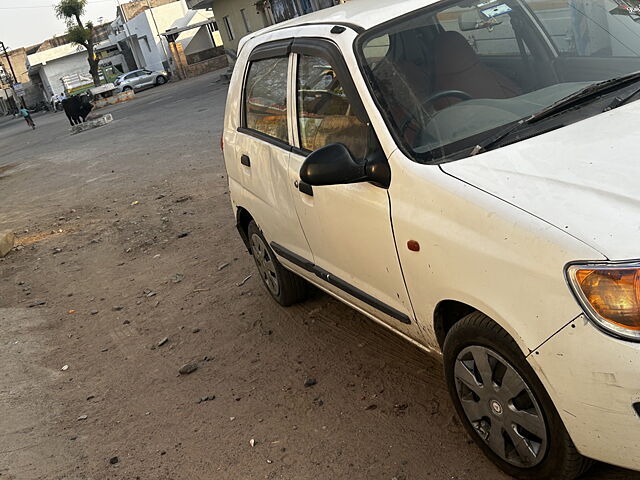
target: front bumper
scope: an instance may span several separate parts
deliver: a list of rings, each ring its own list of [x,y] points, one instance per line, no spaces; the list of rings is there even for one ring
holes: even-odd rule
[[[640,417],[634,408],[634,404],[640,402],[640,344],[614,338],[602,332],[582,315],[556,334],[529,356],[529,361],[546,387],[573,441],[580,452],[587,457],[631,469],[640,470],[640,456],[636,455],[640,448]]]

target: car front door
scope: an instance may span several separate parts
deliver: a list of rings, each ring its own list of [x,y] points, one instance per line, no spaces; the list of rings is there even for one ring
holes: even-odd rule
[[[244,78],[239,108],[240,116],[238,129],[230,134],[236,137],[226,143],[225,154],[231,149],[235,165],[226,166],[230,171],[230,178],[240,178],[240,190],[245,198],[241,201],[251,209],[250,213],[269,242],[275,242],[302,258],[311,256],[310,250],[297,217],[288,185],[288,169],[291,147],[289,135],[289,106],[287,102],[290,69],[289,40],[284,40],[279,44],[266,49],[257,47],[249,57]],[[236,169],[236,174],[232,175],[231,169]]]
[[[313,253],[313,266],[306,266],[321,279],[321,287],[347,300],[362,311],[382,320],[415,340],[420,336],[415,323],[398,258],[390,217],[390,204],[387,189],[368,183],[311,187],[300,180],[300,169],[308,153],[333,143],[342,143],[349,149],[355,160],[364,161],[366,156],[376,149],[377,142],[344,60],[335,44],[317,39],[300,39],[294,41],[292,62],[293,80],[289,102],[291,106],[293,148],[290,161],[289,184],[302,227]],[[286,258],[287,251],[279,251],[276,245],[275,252]]]

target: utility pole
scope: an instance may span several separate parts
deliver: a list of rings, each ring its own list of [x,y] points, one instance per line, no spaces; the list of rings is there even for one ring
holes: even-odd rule
[[[128,19],[125,10],[120,3],[120,0],[116,0],[116,2],[122,15],[124,22],[124,27],[126,31],[127,37],[127,42],[134,58],[137,68],[144,68],[144,67],[139,60],[136,52],[134,47],[133,40],[131,37],[131,33],[128,26]]]
[[[1,40],[0,45],[8,63],[11,71],[12,77],[10,84],[13,93],[14,101],[15,103],[16,92],[15,94],[14,84],[17,83],[17,78],[9,55],[5,45]],[[24,98],[20,96],[21,103],[24,108]]]
[[[169,63],[170,60],[162,37],[160,34],[156,20],[154,15],[153,8],[150,4],[149,0],[146,0],[147,5],[149,9],[155,28],[156,32],[156,36],[157,36],[160,42],[163,52],[164,53],[166,62]]]

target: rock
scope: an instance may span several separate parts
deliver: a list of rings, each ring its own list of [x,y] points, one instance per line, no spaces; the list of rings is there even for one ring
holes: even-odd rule
[[[65,365],[60,369],[63,371],[67,371],[69,369],[69,365]]]
[[[154,291],[150,291],[145,295],[148,297],[152,297],[158,294]]]
[[[197,333],[201,331],[200,328],[194,328],[192,331],[192,333]]]
[[[33,307],[46,305],[47,302],[45,301],[37,301],[33,303],[29,305],[28,304],[28,308],[33,308]]]
[[[254,438],[250,439],[249,443],[251,447],[254,447],[256,443],[254,439],[252,439]]]
[[[175,200],[175,203],[182,203],[187,201],[191,199],[192,197],[188,195],[187,196],[183,196]]]
[[[115,457],[110,458],[109,462],[111,465],[115,465],[116,464],[119,462],[119,458],[117,456],[113,456]]]
[[[58,254],[62,252],[62,249],[60,248],[54,248],[52,252],[52,255],[54,255]]]
[[[369,405],[364,409],[367,410],[373,410],[377,409],[377,405],[375,404],[371,404]]]
[[[158,341],[158,347],[160,347],[167,343],[169,341],[168,337],[163,338],[159,343]]]
[[[108,124],[112,122],[114,117],[109,113],[96,118],[73,126],[70,130],[72,135],[74,135],[91,129],[100,127]]]
[[[91,310],[90,313],[91,315],[95,315],[99,313],[99,311],[94,309],[95,310]]]
[[[130,320],[127,319],[123,321],[123,325],[127,325],[131,323]]]
[[[95,398],[95,395],[90,395],[86,397],[86,400],[89,401]]]
[[[171,276],[171,281],[176,284],[181,282],[184,278],[184,275],[179,273],[176,273],[172,278]]]
[[[182,375],[187,375],[192,373],[198,369],[198,365],[194,363],[188,363],[184,365],[179,369],[179,373]]]
[[[216,399],[215,395],[209,395],[211,396],[202,397],[198,399],[196,403],[198,403],[198,404],[212,400]]]
[[[120,311],[124,309],[126,307],[119,305],[115,305],[117,306],[113,306],[112,309],[114,311]]]
[[[14,245],[15,241],[15,235],[9,231],[0,232],[0,258],[4,257],[10,252]]]
[[[103,353],[108,351],[110,349],[106,348],[101,349],[101,353],[102,351]]]
[[[240,282],[235,285],[239,287],[240,287],[244,285],[252,276],[252,274],[251,274],[246,277]]]
[[[218,271],[220,271],[229,266],[231,264],[227,263],[224,263],[218,266]]]
[[[317,380],[314,378],[307,378],[304,382],[304,387],[309,387],[313,386],[317,384]]]
[[[177,235],[177,237],[178,239],[187,237],[190,233],[191,232],[183,232]]]
[[[78,421],[83,421],[87,419],[88,417],[88,415],[82,415],[77,418]]]

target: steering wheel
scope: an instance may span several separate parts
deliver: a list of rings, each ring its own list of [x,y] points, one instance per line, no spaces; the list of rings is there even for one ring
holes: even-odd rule
[[[443,98],[452,97],[458,98],[462,100],[469,100],[473,98],[469,93],[459,90],[443,90],[435,93],[425,100],[422,105],[426,106],[434,102]]]

